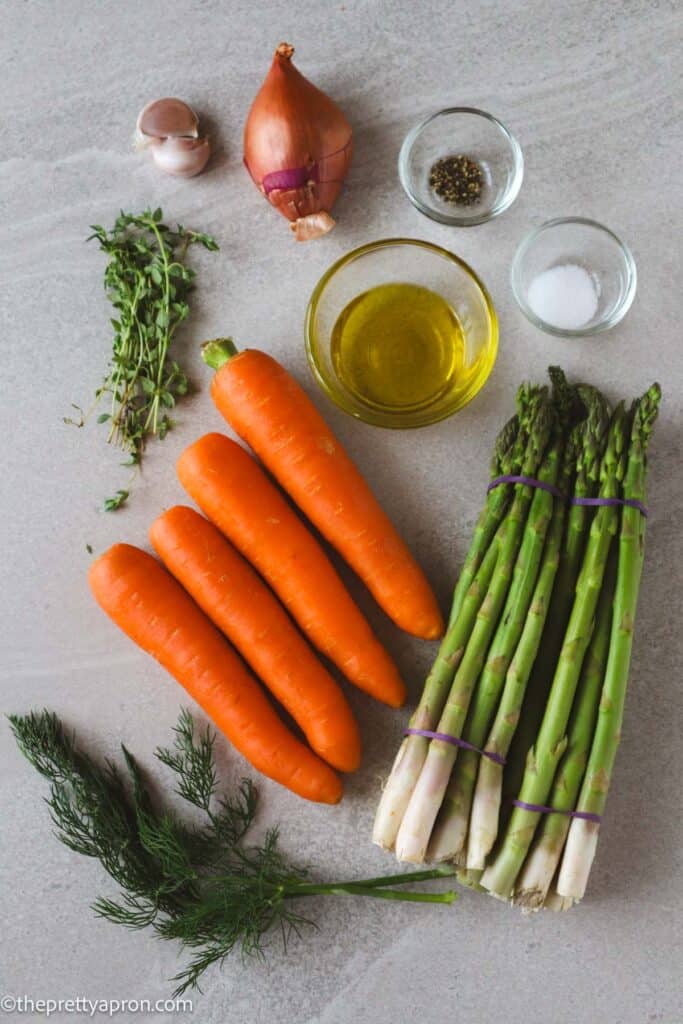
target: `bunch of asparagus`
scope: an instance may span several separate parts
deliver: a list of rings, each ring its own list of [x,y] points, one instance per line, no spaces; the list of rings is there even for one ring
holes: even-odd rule
[[[643,558],[648,444],[661,396],[656,383],[628,411],[622,401],[612,411],[600,391],[587,385],[570,386],[561,370],[550,368],[551,388],[523,384],[517,395],[517,412],[498,435],[491,467],[492,482],[455,590],[448,629],[396,758],[377,812],[372,840],[406,862],[454,861],[464,882],[528,909],[566,909],[583,897],[595,851],[620,734]],[[492,483],[509,476],[536,481]]]

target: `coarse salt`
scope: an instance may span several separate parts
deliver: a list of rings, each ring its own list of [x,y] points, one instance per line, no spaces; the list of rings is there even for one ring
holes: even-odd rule
[[[583,267],[574,264],[556,265],[537,275],[530,284],[527,296],[529,307],[538,318],[557,328],[568,330],[576,330],[586,325],[594,316],[598,307],[598,293],[594,279]]]

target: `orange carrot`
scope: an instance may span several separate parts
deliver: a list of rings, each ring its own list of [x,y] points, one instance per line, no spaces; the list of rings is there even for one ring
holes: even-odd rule
[[[360,736],[353,714],[339,686],[323,666],[269,588],[215,526],[191,508],[176,505],[155,520],[150,529],[150,539],[161,560],[212,621],[232,642],[257,675],[301,727],[314,751],[339,771],[354,771],[360,762]]]
[[[251,456],[239,445],[223,435],[212,433],[201,438],[182,453],[177,464],[179,478],[186,490],[208,516],[265,578],[312,642],[338,666],[352,683],[391,706],[398,707],[405,701],[406,692],[395,665],[374,635],[318,542]]]
[[[212,396],[217,407],[239,436],[243,438],[311,521],[359,575],[384,611],[405,631],[429,640],[440,637],[445,627],[437,602],[424,574],[373,495],[363,477],[302,388],[279,363],[263,352],[248,349],[238,354],[230,339],[207,343],[204,347],[204,360],[218,370],[212,382]]]
[[[102,608],[127,635],[162,664],[199,704],[219,728],[256,769],[307,799],[327,803],[338,803],[342,794],[341,782],[332,769],[292,735],[278,717],[259,685],[224,638],[171,575],[150,555],[132,545],[116,544],[90,567],[89,580],[93,594]]]

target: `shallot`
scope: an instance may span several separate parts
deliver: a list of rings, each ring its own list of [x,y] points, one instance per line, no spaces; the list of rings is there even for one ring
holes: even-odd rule
[[[275,52],[270,70],[250,109],[244,131],[244,163],[255,184],[272,205],[291,222],[290,226],[298,241],[319,237],[335,227],[330,211],[340,191],[349,168],[352,152],[352,128],[337,104],[305,78],[292,64],[293,46],[282,42]]]

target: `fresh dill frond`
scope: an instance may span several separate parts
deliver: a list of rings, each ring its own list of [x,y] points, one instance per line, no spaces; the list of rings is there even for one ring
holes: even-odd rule
[[[293,901],[312,895],[359,895],[390,899],[450,903],[456,898],[454,892],[424,893],[387,887],[452,875],[455,869],[443,868],[354,882],[310,883],[307,869],[291,863],[280,848],[277,827],[268,830],[259,845],[244,842],[257,810],[257,794],[252,782],[244,779],[234,795],[220,795],[214,756],[215,736],[209,728],[198,729],[188,711],[183,711],[175,728],[172,747],[156,749],[156,757],[175,775],[175,793],[203,814],[203,824],[186,823],[175,811],[153,800],[143,772],[133,755],[122,745],[125,775],[110,760],[100,764],[79,749],[56,715],[46,710],[8,717],[20,750],[51,785],[47,801],[58,838],[73,851],[97,859],[120,888],[118,897],[99,897],[92,906],[98,916],[132,929],[151,927],[159,937],[178,941],[192,953],[188,965],[174,977],[176,995],[196,986],[208,967],[222,963],[237,947],[244,958],[264,955],[267,934],[277,928],[284,942],[312,922]]]
[[[195,724],[188,710],[182,709],[177,723],[174,728],[175,740],[172,748],[159,747],[155,751],[155,756],[176,774],[176,792],[184,799],[204,811],[208,811],[218,784],[213,755],[213,737],[208,724],[203,733],[195,734]]]

